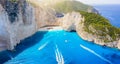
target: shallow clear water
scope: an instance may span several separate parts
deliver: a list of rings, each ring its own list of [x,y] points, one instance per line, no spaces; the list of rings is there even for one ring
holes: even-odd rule
[[[41,33],[45,33],[40,41],[39,39],[38,42],[34,45],[26,49],[22,52],[19,54],[14,58],[5,63],[6,64],[119,64],[120,62],[120,51],[118,50],[105,47],[94,44],[91,42],[89,42],[85,41],[78,36],[76,32],[72,32],[58,31],[52,31],[48,32],[39,32],[38,35]],[[34,39],[30,41],[36,40],[37,39]],[[28,43],[29,45],[29,42],[25,42]]]
[[[112,25],[120,28],[120,4],[116,4],[118,5],[95,5],[94,7],[98,10],[100,14],[110,20],[110,22]]]

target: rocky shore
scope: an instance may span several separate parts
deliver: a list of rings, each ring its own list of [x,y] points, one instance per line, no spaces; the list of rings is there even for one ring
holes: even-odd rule
[[[120,50],[120,41],[118,40],[119,41],[109,42],[104,42],[101,38],[100,40],[100,36],[91,34],[85,31],[84,28],[84,21],[82,21],[78,24],[80,25],[77,25],[77,29],[76,30],[79,36],[83,39],[88,41],[93,42],[100,45],[105,46],[116,48],[119,48]],[[109,37],[108,36],[108,38],[109,38]]]
[[[65,14],[67,15],[63,15],[65,16],[61,18],[60,17],[59,22],[61,22],[60,26],[65,30],[68,31],[74,31],[72,30],[76,31],[81,38],[87,41],[93,42],[100,45],[105,46],[116,48],[119,48],[120,50],[120,40],[118,40],[111,42],[104,42],[101,38],[100,40],[101,36],[97,35],[94,35],[85,31],[84,28],[84,24],[85,18],[78,12],[72,12],[70,13]],[[110,38],[110,36],[107,36],[107,38]],[[93,30],[95,29],[90,29]]]

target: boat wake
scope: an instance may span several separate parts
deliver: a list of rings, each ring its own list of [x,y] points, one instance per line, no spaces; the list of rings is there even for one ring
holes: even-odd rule
[[[38,50],[42,50],[45,46],[46,47],[49,42],[46,42],[46,43],[39,47]]]
[[[56,48],[55,52],[56,56],[56,60],[58,63],[59,64],[64,64],[64,59],[61,53],[58,49],[57,45],[56,44]]]
[[[94,51],[80,44],[80,48],[81,47],[86,50],[92,53],[101,59],[109,63],[109,64],[113,64],[113,63],[100,55]]]

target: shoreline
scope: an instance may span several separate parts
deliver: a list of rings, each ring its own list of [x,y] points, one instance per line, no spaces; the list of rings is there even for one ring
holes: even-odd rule
[[[62,30],[64,29],[60,26],[48,26],[46,27],[42,27],[37,30],[40,31],[54,31],[58,30]]]
[[[79,36],[81,38],[84,40],[89,42],[93,42],[95,44],[102,46],[113,48],[119,49],[120,51],[120,48],[115,45],[115,44],[119,42],[113,41],[115,42],[103,43],[105,42],[102,43],[94,41],[92,41],[83,37],[83,36],[76,31],[76,32]],[[44,26],[46,27],[42,27],[37,30],[39,31],[52,31],[65,30],[60,26]],[[94,40],[94,39],[93,38],[93,40]],[[114,44],[114,45],[113,46],[113,44]]]

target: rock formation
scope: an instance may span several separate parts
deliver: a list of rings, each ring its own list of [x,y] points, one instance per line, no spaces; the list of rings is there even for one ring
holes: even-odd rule
[[[29,1],[23,0],[1,0],[0,3],[0,30],[1,28],[0,35],[0,50],[7,50],[5,49],[13,50],[15,46],[19,43],[20,43],[20,40],[22,40],[32,35],[41,27],[53,25],[59,25],[59,23],[55,21],[57,21],[56,13],[52,8],[42,5],[33,5],[37,3],[37,1],[30,0]],[[30,1],[34,2],[32,3],[30,3]]]
[[[36,32],[36,28],[35,17],[34,9],[30,4],[23,0],[19,0],[14,2],[11,0],[1,0],[0,3],[0,24],[2,24],[0,28],[2,31],[0,31],[0,48],[4,46],[4,48],[0,49],[1,50],[9,49],[10,50],[14,49],[14,45],[15,47],[20,41],[21,40],[29,36],[30,36]]]
[[[79,22],[82,21],[83,18],[82,17],[78,12],[71,12],[73,13],[68,13],[63,16],[65,17],[59,18],[58,23],[59,21],[61,28],[62,26],[64,30],[69,31],[76,31],[76,24],[77,26]]]
[[[0,6],[0,50],[4,50],[7,49],[7,45],[9,41],[9,35],[8,37],[9,34],[7,30],[7,26],[9,22],[7,18],[6,19],[7,14],[4,9],[3,9],[1,5]],[[5,22],[6,22],[6,23],[5,24]]]
[[[71,12],[64,15],[64,17],[60,18],[59,18],[58,22],[59,20],[60,24],[60,25],[64,30],[69,31],[76,31],[81,38],[88,41],[93,42],[100,45],[108,46],[109,47],[120,48],[120,39],[119,41],[117,40],[116,40],[112,42],[105,42],[102,38],[101,40],[101,36],[94,34],[94,35],[84,30],[86,29],[83,27],[85,27],[84,22],[85,24],[85,17],[80,14],[80,12]],[[89,29],[93,31],[98,32],[91,26],[89,26]],[[110,40],[111,40],[111,36],[110,38],[109,33],[107,36],[103,36],[109,39]]]
[[[119,44],[117,40],[112,42],[104,42],[103,39],[99,39],[102,37],[98,35],[95,35],[94,33],[94,35],[85,31],[84,28],[85,24],[84,26],[84,20],[78,23],[80,24],[76,26],[77,29],[76,30],[79,36],[83,39],[88,41],[93,42],[100,45],[105,45],[105,46],[119,48],[120,46],[120,45],[117,44]],[[92,29],[91,30],[95,31],[94,28],[90,27],[88,27]],[[110,36],[107,36],[107,38],[110,38]],[[97,32],[97,31],[96,30],[96,32]]]
[[[47,8],[43,6],[36,7],[35,5],[34,9],[35,7],[35,20],[37,24],[38,29],[39,28],[45,26],[49,25],[48,26],[53,25],[57,25],[59,24],[55,21],[57,20],[55,14],[55,10],[54,12],[51,8]]]

